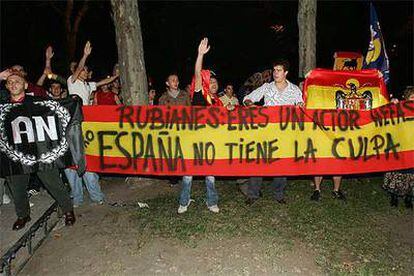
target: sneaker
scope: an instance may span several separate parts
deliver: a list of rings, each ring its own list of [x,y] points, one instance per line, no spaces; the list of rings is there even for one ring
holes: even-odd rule
[[[34,205],[35,204],[29,201],[29,207],[33,207]]]
[[[3,204],[9,204],[11,201],[10,197],[6,194],[3,194],[3,196],[2,200]]]
[[[321,197],[320,191],[319,190],[315,190],[310,198],[311,200],[315,201],[319,201]]]
[[[344,194],[343,194],[341,190],[337,190],[339,191],[333,191],[332,194],[334,199],[344,200],[345,202],[346,198]]]
[[[215,213],[219,213],[219,207],[216,205],[211,205],[213,206],[208,206],[208,208],[211,212]]]
[[[178,214],[180,214],[185,213],[188,209],[188,208],[191,203],[191,202],[195,201],[192,199],[191,198],[186,206],[180,205],[178,209]]]
[[[30,189],[28,192],[29,196],[35,196],[39,194],[41,192],[36,190],[36,189]]]

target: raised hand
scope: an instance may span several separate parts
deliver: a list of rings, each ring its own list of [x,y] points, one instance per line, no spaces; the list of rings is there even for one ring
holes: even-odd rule
[[[54,54],[52,46],[48,46],[46,50],[46,54],[44,55],[46,55],[46,59],[50,60],[54,55]]]
[[[13,72],[9,69],[7,69],[1,72],[0,73],[0,80],[6,80],[12,73]]]
[[[203,38],[200,43],[198,49],[198,51],[199,55],[203,55],[207,53],[209,51],[210,47],[208,44],[208,38]]]
[[[87,41],[84,48],[84,56],[89,56],[91,54],[92,48],[91,43],[88,41]]]

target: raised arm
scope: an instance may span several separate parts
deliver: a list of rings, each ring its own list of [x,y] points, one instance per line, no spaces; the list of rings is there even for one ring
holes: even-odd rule
[[[200,91],[202,88],[202,82],[201,73],[203,62],[203,56],[209,51],[210,47],[208,44],[208,38],[203,38],[200,43],[198,49],[198,53],[195,65],[195,91]]]
[[[91,44],[89,41],[87,41],[84,48],[84,52],[83,56],[80,61],[75,71],[72,76],[71,80],[69,80],[73,83],[76,81],[80,73],[83,69],[85,65],[87,57],[91,54],[92,49]]]
[[[36,83],[38,86],[42,86],[44,82],[44,81],[49,74],[52,74],[51,63],[51,59],[52,59],[54,55],[53,48],[50,46],[48,46],[45,53],[45,67],[43,73]]]

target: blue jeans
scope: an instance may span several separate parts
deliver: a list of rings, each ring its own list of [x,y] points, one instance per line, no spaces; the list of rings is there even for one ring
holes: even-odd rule
[[[99,177],[96,173],[90,172],[85,172],[81,179],[75,170],[67,168],[65,169],[65,173],[70,185],[71,189],[71,195],[73,199],[73,205],[79,205],[83,203],[83,186],[82,179],[88,191],[90,197],[92,201],[96,202],[100,202],[104,199],[104,195],[101,190],[99,183]]]
[[[207,206],[211,207],[209,206],[217,205],[218,201],[218,194],[215,188],[215,177],[213,176],[206,176],[205,178],[206,188]],[[190,199],[192,180],[193,176],[183,176],[182,183],[182,188],[180,196],[179,203],[180,205],[184,206],[188,205]]]

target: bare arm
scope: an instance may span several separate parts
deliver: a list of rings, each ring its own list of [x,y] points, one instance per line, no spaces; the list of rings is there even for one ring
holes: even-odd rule
[[[108,84],[116,80],[116,79],[120,76],[116,75],[109,78],[106,78],[96,83],[97,88],[98,87],[103,85]]]
[[[85,65],[87,57],[89,56],[92,50],[91,44],[88,40],[84,48],[84,54],[79,63],[70,81],[73,83],[76,81],[80,73],[83,69]]]
[[[51,60],[54,55],[53,48],[50,46],[48,46],[45,53],[45,67],[43,73],[36,83],[39,86],[43,86],[44,81],[48,75],[48,74],[52,74],[51,64]]]
[[[200,91],[202,88],[202,82],[201,73],[203,62],[203,56],[209,51],[210,47],[208,44],[208,38],[203,38],[200,43],[198,49],[198,54],[195,65],[195,91]]]

